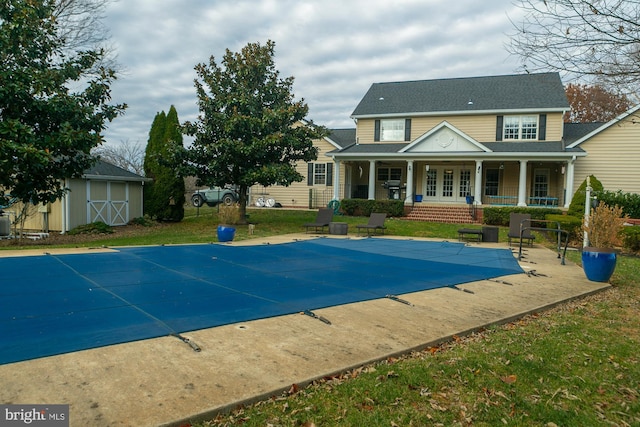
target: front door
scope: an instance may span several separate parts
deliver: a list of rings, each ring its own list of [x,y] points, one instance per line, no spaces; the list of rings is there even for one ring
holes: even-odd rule
[[[431,166],[425,174],[423,185],[424,193],[422,198],[426,201],[455,203],[466,203],[466,195],[472,195],[472,169],[464,166]]]

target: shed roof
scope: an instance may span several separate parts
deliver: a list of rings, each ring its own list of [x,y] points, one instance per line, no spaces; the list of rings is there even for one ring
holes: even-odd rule
[[[441,114],[464,114],[534,110],[538,112],[551,111],[564,111],[570,108],[559,73],[530,74],[476,77],[381,83],[373,83],[351,115],[355,118]]]
[[[134,181],[149,181],[150,179],[131,172],[102,160],[97,160],[93,166],[85,170],[82,178],[89,179],[119,180]]]

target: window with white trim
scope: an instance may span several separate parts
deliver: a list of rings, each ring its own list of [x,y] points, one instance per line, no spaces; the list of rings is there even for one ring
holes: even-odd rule
[[[549,169],[534,169],[533,192],[533,197],[547,197],[549,189],[549,177],[550,173]]]
[[[307,172],[307,185],[310,186],[316,185],[320,185],[333,186],[333,163],[313,163],[309,162]]]
[[[380,141],[405,141],[405,119],[386,119],[380,121]]]
[[[399,180],[403,179],[402,178],[402,168],[389,168],[379,167],[377,170],[377,181]]]
[[[529,116],[504,116],[503,127],[503,140],[534,140],[538,139],[538,115],[531,115]]]
[[[326,184],[326,164],[322,163],[315,163],[314,166],[314,176],[313,181],[314,185],[322,185]]]

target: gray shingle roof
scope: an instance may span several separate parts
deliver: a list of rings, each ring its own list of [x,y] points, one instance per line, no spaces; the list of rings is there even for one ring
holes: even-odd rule
[[[83,175],[88,176],[98,176],[113,177],[128,178],[134,181],[138,181],[145,180],[145,178],[133,173],[107,162],[99,160],[92,166],[84,171]]]
[[[565,143],[569,145],[599,128],[605,124],[601,122],[597,122],[593,123],[564,123],[564,135]]]
[[[579,148],[566,148],[562,142],[557,141],[553,142],[493,142],[481,143],[494,153],[581,153],[584,151]],[[389,143],[377,143],[373,144],[362,144],[349,146],[340,150],[334,150],[328,154],[355,154],[372,155],[381,154],[398,153],[409,144]],[[453,156],[465,153],[452,153]]]
[[[570,106],[567,100],[562,82],[558,73],[541,73],[537,74],[511,75],[431,80],[382,83],[374,83],[369,89],[352,114],[353,117],[369,117],[391,115],[405,115],[450,112],[470,113],[474,112],[499,111],[506,112],[512,110],[534,109],[541,112],[552,110],[568,110]]]
[[[347,146],[356,142],[356,128],[350,129],[330,129],[330,133],[329,137],[333,142],[337,144],[342,148]]]
[[[493,142],[483,143],[484,146],[497,153],[500,152],[504,152],[543,153],[581,152],[584,150],[578,149],[567,149],[563,143],[558,141],[553,142]]]

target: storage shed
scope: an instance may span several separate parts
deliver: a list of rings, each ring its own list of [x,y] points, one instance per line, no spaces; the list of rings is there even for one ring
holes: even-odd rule
[[[25,224],[25,230],[52,231],[66,232],[78,226],[98,221],[114,226],[126,225],[132,219],[143,216],[143,189],[144,183],[151,180],[99,159],[94,166],[86,170],[80,178],[70,178],[65,180],[64,185],[69,190],[62,199],[47,205],[34,206]],[[15,205],[4,210],[13,211],[17,214],[19,206]]]

